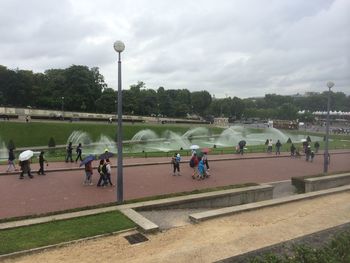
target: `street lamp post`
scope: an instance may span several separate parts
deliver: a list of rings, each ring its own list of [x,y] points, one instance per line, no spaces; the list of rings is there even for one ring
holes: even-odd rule
[[[123,171],[122,142],[123,138],[122,131],[122,100],[121,67],[121,52],[123,52],[125,48],[125,47],[124,43],[120,41],[116,41],[114,44],[114,48],[115,50],[118,54],[118,82],[117,105],[117,112],[118,116],[117,129],[117,149],[118,153],[117,158],[117,203],[122,203],[123,201]]]
[[[326,174],[328,173],[329,159],[328,147],[329,137],[329,124],[330,106],[330,96],[331,88],[335,85],[333,82],[329,81],[328,83],[327,81],[327,86],[329,89],[327,98],[328,98],[327,104],[327,108],[326,127],[326,134],[325,141],[324,158],[324,174]]]
[[[62,120],[64,120],[64,98],[62,95]]]

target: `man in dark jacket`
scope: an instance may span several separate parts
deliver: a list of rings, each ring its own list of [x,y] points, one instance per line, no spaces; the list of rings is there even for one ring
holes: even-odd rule
[[[82,152],[82,146],[80,142],[79,145],[78,145],[76,150],[77,156],[75,162],[79,161],[78,160],[79,158],[81,162],[82,160],[82,156],[81,158]]]
[[[72,144],[72,142],[69,142],[69,146],[68,144],[66,151],[67,151],[67,153],[66,157],[65,162],[68,162],[69,159],[71,163],[72,161],[73,163],[72,154],[73,149]]]

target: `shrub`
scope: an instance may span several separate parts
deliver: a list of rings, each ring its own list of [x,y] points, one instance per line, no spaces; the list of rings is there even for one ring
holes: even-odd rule
[[[56,145],[55,141],[53,137],[50,137],[48,144],[48,147],[52,148],[50,147],[55,147]]]

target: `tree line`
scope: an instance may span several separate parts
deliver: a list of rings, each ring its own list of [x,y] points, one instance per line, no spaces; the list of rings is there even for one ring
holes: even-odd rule
[[[150,116],[184,117],[196,115],[204,117],[208,116],[217,117],[229,117],[234,119],[255,118],[271,118],[291,120],[298,118],[297,112],[301,110],[316,111],[325,111],[327,107],[327,92],[319,93],[311,92],[301,96],[285,96],[273,94],[267,94],[263,97],[242,99],[238,97],[217,98],[206,91],[196,91],[192,92],[187,89],[166,89],[162,86],[155,89],[148,89],[143,81],[141,81],[123,90],[123,114]],[[117,106],[117,91],[107,86],[97,67],[90,68],[82,65],[73,65],[65,69],[50,69],[42,73],[35,73],[29,70],[10,69],[0,64],[0,105],[14,107],[28,107],[58,110],[63,106],[66,111],[76,111],[102,113],[115,113]],[[350,97],[342,92],[331,92],[331,109],[339,111],[350,111]]]

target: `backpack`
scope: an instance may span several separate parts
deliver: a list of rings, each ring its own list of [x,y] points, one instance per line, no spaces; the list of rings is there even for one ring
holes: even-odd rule
[[[195,166],[194,158],[193,156],[190,160],[189,165],[190,167],[194,168]]]
[[[101,169],[103,174],[107,174],[107,168],[105,163],[102,167],[102,169]]]

